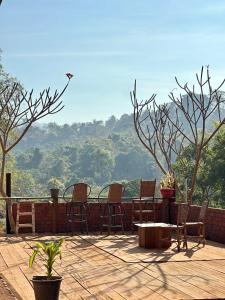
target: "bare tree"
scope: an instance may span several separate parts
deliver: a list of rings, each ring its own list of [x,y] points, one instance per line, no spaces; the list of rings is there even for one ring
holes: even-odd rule
[[[197,86],[197,92],[194,85],[190,88],[187,82],[182,85],[175,76],[177,85],[181,92],[178,96],[172,91],[169,95],[171,102],[159,106],[156,102],[156,94],[154,94],[146,101],[137,101],[136,80],[135,82],[134,89],[131,93],[131,99],[134,110],[134,124],[136,132],[140,141],[144,145],[154,158],[160,169],[165,174],[169,171],[176,177],[173,167],[173,163],[178,155],[180,156],[185,146],[192,144],[195,150],[195,163],[190,185],[189,200],[191,204],[193,194],[195,190],[197,175],[203,151],[213,137],[225,123],[225,118],[222,112],[222,107],[225,102],[225,99],[222,97],[223,93],[219,91],[224,84],[225,80],[220,83],[217,88],[213,89],[211,85],[211,79],[209,69],[202,67],[200,74],[196,74]],[[208,132],[207,127],[212,119],[217,120],[216,126]]]
[[[0,89],[0,138],[1,160],[0,194],[5,197],[8,204],[8,210],[11,228],[14,232],[15,226],[12,215],[11,204],[11,200],[6,197],[4,186],[4,180],[6,160],[7,154],[19,143],[30,128],[32,124],[48,115],[55,114],[63,109],[63,105],[60,99],[67,88],[73,74],[67,73],[68,81],[67,83],[61,92],[55,91],[50,95],[50,87],[40,92],[40,94],[36,97],[33,96],[33,89],[29,92],[25,91],[18,82],[10,83],[10,81],[1,82]]]

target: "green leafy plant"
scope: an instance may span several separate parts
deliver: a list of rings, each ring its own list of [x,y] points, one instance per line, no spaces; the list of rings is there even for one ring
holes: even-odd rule
[[[49,190],[50,189],[62,189],[64,188],[64,184],[63,184],[61,179],[57,177],[51,177],[48,182],[47,185]]]
[[[52,276],[52,271],[53,265],[57,256],[59,256],[60,260],[62,258],[61,249],[60,249],[62,244],[64,240],[62,238],[61,240],[57,242],[53,241],[43,242],[37,242],[32,254],[30,257],[29,262],[29,267],[32,267],[34,262],[37,255],[37,254],[41,255],[41,251],[45,255],[44,259],[46,263],[44,265],[46,268],[46,273],[48,278],[50,279]]]
[[[168,189],[172,189],[174,188],[175,180],[174,175],[172,173],[168,172],[165,176],[160,182],[160,187],[163,189],[167,188]]]

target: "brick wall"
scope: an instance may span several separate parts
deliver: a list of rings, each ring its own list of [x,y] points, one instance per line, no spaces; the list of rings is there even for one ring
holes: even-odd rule
[[[35,203],[36,232],[39,233],[58,232],[59,233],[70,232],[71,230],[67,223],[66,212],[66,207],[65,203],[59,203],[56,216],[56,228],[54,228],[54,205],[49,203]],[[225,243],[225,209],[208,208],[206,219],[206,237],[210,240]],[[156,221],[159,222],[161,221],[166,222],[170,221],[175,224],[176,222],[177,203],[171,203],[165,199],[162,203],[156,203]],[[88,220],[89,226],[89,231],[96,231],[100,230],[100,207],[98,203],[89,203],[90,211],[90,215]],[[132,214],[132,204],[127,202],[122,204],[125,212],[124,223],[125,230],[131,230]],[[200,209],[200,206],[192,205],[190,211],[189,220],[197,220]],[[13,214],[16,221],[16,203],[13,206]],[[21,210],[25,211],[29,209],[29,204],[25,204]],[[73,229],[75,231],[80,231],[79,224],[76,224]],[[29,218],[24,216],[21,221],[25,222],[29,222]],[[21,232],[29,232],[29,229],[21,229]]]
[[[37,233],[54,232],[54,214],[53,212],[54,208],[53,204],[47,203],[35,203],[35,225]],[[56,232],[62,233],[71,231],[71,226],[67,223],[66,210],[66,203],[59,203],[57,208],[56,219]],[[100,207],[99,203],[90,203],[89,206],[90,214],[88,219],[89,229],[91,231],[96,231],[100,230]],[[131,230],[132,214],[132,204],[127,202],[122,204],[125,213],[124,218],[124,224],[125,230]],[[162,204],[157,202],[156,207],[156,214],[155,212],[156,221],[161,221],[167,213],[162,214]],[[25,211],[30,210],[30,206],[28,203],[21,206],[21,211]],[[30,221],[29,216],[21,217],[21,223],[29,223]],[[16,221],[16,203],[13,206],[13,216]],[[76,224],[73,228],[74,231],[79,231],[80,229],[79,224]],[[29,232],[29,229],[20,229],[20,232]]]

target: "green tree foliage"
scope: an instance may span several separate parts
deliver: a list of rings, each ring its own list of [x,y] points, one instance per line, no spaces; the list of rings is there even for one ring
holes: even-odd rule
[[[200,203],[206,199],[210,199],[211,205],[221,207],[225,207],[225,200],[224,196],[225,192],[225,158],[224,154],[225,144],[225,130],[223,127],[214,138],[212,142],[205,150],[202,156],[202,160],[200,166],[197,178],[197,183],[196,190],[193,196],[194,203]],[[175,171],[179,179],[179,183],[181,186],[181,188],[184,183],[184,181],[187,177],[190,186],[191,175],[193,171],[195,158],[194,154],[194,150],[192,146],[189,146],[183,149],[182,155],[178,157],[174,166]]]
[[[109,151],[101,148],[96,144],[87,143],[81,150],[80,153],[80,160],[79,173],[80,177],[85,177],[94,178],[97,185],[106,183],[110,181],[112,177],[112,171],[114,168],[114,159]]]
[[[117,180],[121,180],[125,178],[131,180],[134,178],[134,173],[137,178],[151,178],[155,170],[154,169],[154,165],[151,158],[146,151],[136,148],[132,148],[129,153],[128,151],[127,153],[122,152],[118,154],[115,160],[114,178]]]
[[[45,192],[41,190],[41,186],[37,181],[31,171],[25,170],[20,170],[16,168],[16,161],[14,156],[10,154],[7,158],[6,165],[7,172],[11,173],[12,183],[12,195],[15,196],[22,196],[20,195],[27,196],[35,196],[33,195],[42,196],[47,194],[42,192]]]
[[[137,197],[139,196],[140,180],[141,179],[134,179],[136,180],[126,181],[121,182],[124,184],[125,188],[124,196],[127,197]]]
[[[84,128],[89,127],[89,130],[94,133],[92,136],[86,135],[80,137],[76,136],[75,132],[80,126],[79,124],[75,125],[60,126],[52,123],[40,128],[35,127],[30,137],[33,142],[40,137],[43,140],[48,139],[48,143],[51,147],[47,146],[43,141],[39,143],[40,147],[29,148],[30,143],[29,139],[19,144],[20,150],[15,152],[17,165],[16,167],[20,170],[29,171],[36,180],[37,184],[42,186],[42,190],[47,194],[52,178],[57,178],[60,182],[61,189],[76,182],[84,181],[90,184],[93,189],[93,195],[99,191],[102,186],[114,181],[133,180],[137,178],[149,179],[160,178],[151,159],[148,154],[140,145],[135,136],[125,131],[121,132],[116,132],[111,128],[112,132],[109,135],[109,129],[104,126],[102,122],[94,122],[90,125],[86,126],[86,122],[81,126]],[[107,134],[100,137],[96,131],[90,129],[91,126],[98,126],[103,127]],[[61,132],[67,127],[67,134],[71,133],[65,137]],[[118,121],[113,117],[108,119],[113,123]],[[71,143],[71,134],[75,139]],[[67,139],[67,142],[61,142]],[[54,144],[51,139],[52,135]],[[55,143],[56,139],[59,142]]]

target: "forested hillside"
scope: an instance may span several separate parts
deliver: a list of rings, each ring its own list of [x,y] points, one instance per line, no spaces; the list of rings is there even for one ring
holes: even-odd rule
[[[113,115],[106,122],[96,121],[85,123],[75,123],[71,125],[66,124],[62,126],[52,123],[40,126],[32,127],[30,131],[19,144],[14,153],[14,159],[9,166],[14,171],[20,171],[20,175],[14,174],[14,195],[21,196],[21,194],[29,196],[42,195],[48,195],[50,187],[57,186],[62,190],[67,186],[78,181],[85,181],[98,189],[103,186],[113,181],[128,181],[142,178],[149,179],[159,178],[160,175],[155,163],[146,150],[140,143],[136,136],[133,126],[132,115],[122,115],[118,121]],[[21,178],[27,182],[27,184],[21,184]]]
[[[77,143],[82,143],[87,141],[87,139],[97,138],[102,139],[110,139],[112,134],[120,134],[125,133],[131,136],[135,137],[135,134],[133,126],[133,119],[132,115],[123,114],[118,120],[112,115],[106,122],[94,120],[92,122],[80,123],[74,123],[71,125],[66,124],[62,125],[58,125],[55,123],[51,123],[38,126],[39,125],[33,126],[15,150],[22,150],[38,146],[40,148],[49,148],[49,146],[64,145],[69,145]]]
[[[134,128],[132,115],[123,114],[118,120],[113,116],[109,118],[106,122],[93,120],[92,122],[58,125],[54,123],[33,126],[23,140],[19,143],[9,161],[7,169],[13,173],[13,196],[35,196],[48,195],[50,187],[59,187],[61,191],[67,186],[75,182],[82,181],[88,182],[93,188],[93,196],[96,196],[101,187],[113,181],[132,182],[128,184],[126,196],[132,196],[137,194],[138,188],[138,182],[140,178],[149,179],[158,178],[158,183],[161,175],[153,159],[137,138]],[[195,201],[199,201],[207,195],[211,197],[218,206],[224,206],[223,201],[224,181],[225,175],[221,166],[223,166],[225,161],[222,151],[225,138],[224,131],[222,129],[213,141],[204,156],[198,178],[198,186],[194,197]],[[194,158],[192,154],[192,149],[189,147],[183,151],[183,156],[176,161],[177,171],[180,175],[181,181],[189,177],[192,171],[192,161]],[[180,163],[181,159],[186,161],[186,169]],[[216,120],[212,118],[209,124],[210,128]]]

